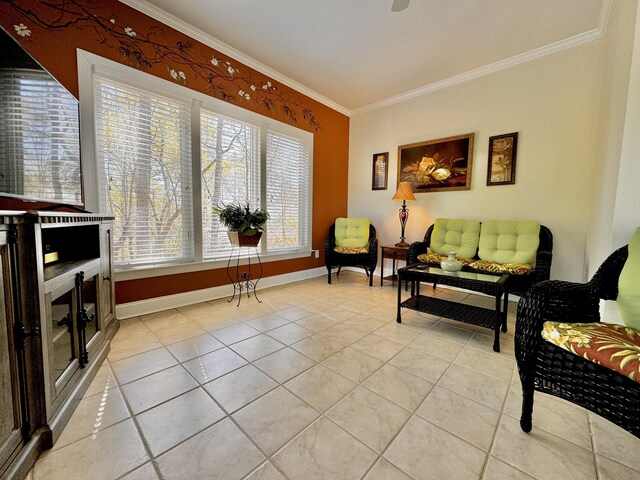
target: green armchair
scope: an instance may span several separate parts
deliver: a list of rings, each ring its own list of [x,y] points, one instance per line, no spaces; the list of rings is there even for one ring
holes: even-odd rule
[[[337,276],[343,266],[349,266],[363,268],[369,279],[369,286],[373,285],[373,273],[377,265],[378,249],[378,244],[375,227],[369,223],[369,218],[338,218],[334,224],[330,227],[328,236],[325,240],[325,263],[328,273],[328,283],[331,284],[332,268],[338,267]]]

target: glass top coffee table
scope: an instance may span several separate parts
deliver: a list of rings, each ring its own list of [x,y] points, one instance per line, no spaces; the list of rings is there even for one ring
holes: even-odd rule
[[[398,289],[397,322],[401,324],[401,309],[406,308],[495,330],[493,351],[500,352],[500,341],[499,334],[501,327],[503,332],[507,330],[508,285],[509,274],[480,273],[465,271],[453,273],[446,272],[442,269],[421,264],[417,264],[398,269]],[[495,297],[495,309],[484,308],[420,294],[420,282],[434,284],[434,289],[437,284],[446,285],[489,295]],[[400,286],[403,280],[412,282],[411,297],[403,302],[401,298],[402,290]]]

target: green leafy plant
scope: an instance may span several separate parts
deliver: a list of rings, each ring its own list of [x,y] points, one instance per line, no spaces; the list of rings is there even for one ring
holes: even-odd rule
[[[248,203],[246,205],[234,204],[219,206],[214,209],[219,216],[221,223],[231,231],[236,231],[242,234],[251,236],[264,231],[266,222],[270,217],[269,213],[265,210],[259,208],[252,211]]]

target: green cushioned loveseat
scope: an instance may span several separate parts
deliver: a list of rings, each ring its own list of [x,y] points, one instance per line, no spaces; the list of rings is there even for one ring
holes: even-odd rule
[[[441,258],[451,251],[456,251],[456,257],[463,262],[465,270],[478,271],[507,271],[511,273],[509,288],[509,292],[518,295],[524,294],[531,285],[550,278],[553,241],[552,234],[548,228],[535,222],[525,221],[485,221],[439,218],[427,229],[423,242],[414,242],[409,249],[407,259],[408,265],[423,262],[438,265]]]

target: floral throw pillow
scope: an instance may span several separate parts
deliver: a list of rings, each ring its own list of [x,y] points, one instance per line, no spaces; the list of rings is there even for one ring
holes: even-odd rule
[[[640,383],[640,331],[622,325],[603,323],[577,323],[571,324],[556,322],[545,322],[543,326],[542,337],[546,340],[572,353],[620,373],[639,383]]]
[[[471,268],[482,271],[496,273],[508,273],[514,275],[525,275],[531,273],[533,270],[533,265],[522,263],[508,263],[502,264],[485,260],[478,260],[469,265]]]
[[[364,254],[368,253],[368,248],[364,247],[343,247],[338,246],[334,247],[334,252],[345,254]]]

